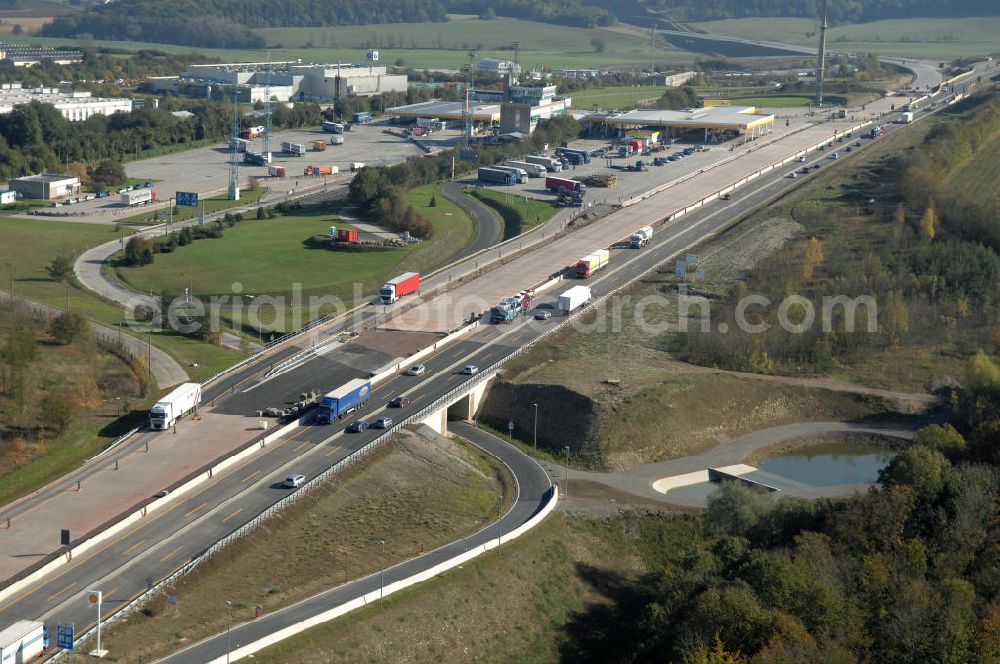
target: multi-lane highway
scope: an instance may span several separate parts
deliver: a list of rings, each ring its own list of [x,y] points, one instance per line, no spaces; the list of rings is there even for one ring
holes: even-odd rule
[[[313,477],[373,439],[378,433],[345,434],[341,426],[306,426],[211,479],[148,518],[90,550],[52,575],[7,599],[0,608],[0,625],[19,619],[43,617],[49,623],[59,620],[75,620],[79,631],[93,620],[90,610],[79,597],[83,590],[97,585],[105,590],[109,610],[143,592],[150,581],[159,580],[287,495],[278,484],[290,471]],[[483,326],[463,340],[443,347],[423,361],[431,371],[422,377],[393,376],[376,386],[366,418],[382,413],[386,401],[404,394],[413,400],[407,409],[385,412],[397,416],[415,412],[469,379],[457,372],[464,364],[475,363],[484,368],[515,352],[558,321],[558,317],[544,324],[526,318],[506,326]],[[650,246],[643,250],[613,249],[610,267],[589,283],[599,297],[720,231],[731,221],[802,181],[785,178],[789,169],[778,169],[757,179],[751,188],[736,191],[731,201],[717,201],[661,227]],[[244,413],[250,405],[288,397],[288,391],[309,389],[309,375],[336,381],[368,373],[351,365],[321,358],[304,365],[301,371],[256,384],[267,364],[252,364],[221,379],[208,391],[207,399],[218,398],[218,409]],[[15,505],[15,519],[33,510],[32,498]],[[266,361],[274,363],[302,349],[291,347],[279,351]],[[552,307],[557,293],[548,293],[537,299],[536,307]],[[825,153],[813,153],[803,166],[827,161]],[[143,441],[139,439],[123,447],[121,453],[136,452]],[[70,475],[60,490],[71,491],[74,480]],[[165,443],[170,434],[156,434]]]

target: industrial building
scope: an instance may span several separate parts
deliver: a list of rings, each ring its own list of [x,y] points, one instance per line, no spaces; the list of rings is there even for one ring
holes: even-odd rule
[[[25,89],[18,83],[1,83],[0,88],[0,114],[9,114],[15,106],[28,104],[34,101],[52,105],[69,121],[83,121],[94,115],[111,115],[117,112],[132,112],[132,100],[125,98],[108,98],[94,97],[87,91],[64,92],[56,88],[39,88]]]
[[[182,92],[186,94],[207,96],[237,88],[243,93],[242,100],[250,102],[263,101],[269,96],[280,101],[306,100],[333,100],[346,97],[373,96],[388,92],[404,92],[408,89],[406,75],[391,74],[382,66],[357,66],[349,64],[306,64],[296,61],[265,63],[239,63],[194,65],[178,76],[148,78],[147,82],[154,91]]]
[[[510,60],[497,58],[482,58],[476,62],[476,69],[482,74],[500,77],[509,74],[516,77],[521,72],[521,67],[515,62]]]
[[[20,194],[23,198],[41,200],[52,200],[79,195],[81,185],[79,177],[58,174],[46,173],[43,174],[14,178],[9,181],[9,185],[12,190]]]
[[[431,101],[390,108],[385,111],[388,115],[397,117],[404,121],[414,121],[418,119],[438,119],[444,121],[462,121],[465,117],[465,102],[454,102],[438,100]],[[501,104],[470,104],[470,113],[475,124],[499,124],[501,112]]]
[[[714,106],[702,108],[675,111],[667,110],[641,109],[618,114],[589,114],[585,119],[596,126],[603,126],[605,133],[612,129],[622,133],[627,129],[644,128],[666,129],[670,135],[674,136],[694,131],[704,131],[704,142],[720,141],[738,135],[745,135],[752,139],[771,132],[773,126],[774,116],[769,114],[758,114],[755,107]]]
[[[37,65],[43,62],[49,62],[59,65],[66,65],[78,63],[83,61],[83,53],[78,50],[67,50],[52,48],[37,47],[25,44],[20,44],[5,42],[0,42],[0,61],[6,61],[12,63],[16,67],[29,67]]]

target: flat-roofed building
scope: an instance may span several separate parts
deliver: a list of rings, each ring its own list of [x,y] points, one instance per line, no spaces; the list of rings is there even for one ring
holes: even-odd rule
[[[45,173],[36,175],[14,178],[9,181],[9,185],[12,190],[20,194],[24,198],[42,200],[54,200],[66,197],[79,195],[81,183],[79,177],[59,174]]]

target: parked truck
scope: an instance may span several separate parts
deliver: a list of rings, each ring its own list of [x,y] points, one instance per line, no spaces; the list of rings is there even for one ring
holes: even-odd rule
[[[272,177],[286,177],[286,169],[284,166],[276,165],[268,165],[268,175]]]
[[[357,172],[365,168],[366,164],[362,162],[353,162],[351,165],[351,172]]]
[[[374,117],[371,112],[359,112],[352,115],[352,122],[357,123],[363,123],[370,122]]]
[[[551,176],[547,176],[545,182],[546,189],[556,191],[565,190],[578,192],[582,194],[586,191],[586,185],[576,180]]]
[[[585,279],[589,277],[606,266],[609,260],[609,251],[606,249],[601,249],[579,259],[575,269],[577,278]]]
[[[648,225],[637,230],[629,239],[629,248],[641,248],[647,245],[651,239],[653,234],[653,229]]]
[[[380,292],[382,303],[386,305],[394,303],[401,297],[414,292],[419,292],[420,282],[420,273],[408,272],[394,278],[386,282],[381,289]]]
[[[149,412],[149,419],[150,427],[155,430],[164,430],[170,428],[184,415],[195,409],[201,402],[201,385],[197,383],[185,383],[176,388],[153,406]]]
[[[506,166],[520,169],[526,172],[529,177],[536,178],[545,177],[546,173],[547,173],[546,168],[538,164],[532,163],[525,161],[512,161],[514,160],[506,162]]]
[[[326,142],[328,146],[336,145],[340,145],[344,144],[344,139],[343,135],[335,134],[329,137]]]
[[[498,184],[507,186],[517,184],[517,176],[514,172],[490,167],[482,167],[478,169],[477,175],[480,182],[491,184]]]
[[[591,163],[591,157],[589,151],[564,147],[556,148],[556,153],[565,156],[575,163],[582,163],[587,164]],[[574,155],[576,158],[574,161]]]
[[[281,144],[281,148],[283,152],[292,156],[305,156],[306,152],[305,146],[301,144],[284,141]]]
[[[263,166],[269,166],[271,159],[271,153],[260,153],[248,149],[244,155],[244,162],[252,165]]]
[[[344,130],[344,125],[340,123],[329,121],[323,121],[321,127],[324,132],[335,134],[343,134]]]
[[[325,151],[328,143],[324,140],[313,140],[312,147],[313,151]]]
[[[529,155],[523,160],[529,163],[540,165],[550,172],[562,172],[562,163],[557,159],[541,155]]]
[[[316,418],[317,424],[332,424],[336,419],[341,419],[347,414],[364,408],[370,396],[371,390],[371,380],[358,378],[352,380],[340,387],[326,394],[320,401]]]
[[[156,201],[155,191],[151,189],[134,189],[131,191],[126,191],[120,194],[120,204],[125,207],[132,207],[138,205],[154,202]]]
[[[330,235],[340,242],[355,243],[359,242],[359,231],[356,229],[330,227]]]
[[[304,176],[312,176],[331,175],[339,171],[336,167],[329,165],[310,165],[305,167],[304,172]]]
[[[558,300],[559,308],[564,315],[569,313],[589,302],[592,296],[591,289],[585,286],[577,285],[561,293]]]
[[[496,165],[492,168],[499,170],[510,172],[514,174],[516,178],[516,183],[521,184],[527,183],[529,177],[527,171],[520,168],[503,165]]]
[[[252,140],[261,136],[264,134],[265,128],[264,126],[256,126],[246,129],[241,135],[243,139]]]
[[[230,142],[230,148],[235,147],[237,150],[237,152],[246,152],[249,146],[249,141],[245,139],[241,138],[237,138],[233,137]]]

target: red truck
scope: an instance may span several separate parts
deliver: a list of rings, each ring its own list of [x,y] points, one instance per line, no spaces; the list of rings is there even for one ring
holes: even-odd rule
[[[388,305],[396,301],[401,297],[414,292],[419,292],[420,281],[420,277],[419,273],[409,272],[394,278],[385,283],[380,292],[382,303]]]
[[[643,140],[638,139],[633,139],[628,142],[628,146],[630,147],[632,152],[642,152],[644,148]]]
[[[341,242],[356,243],[359,241],[359,231],[354,229],[337,228],[337,235],[336,239]]]
[[[546,176],[545,185],[547,189],[555,191],[563,190],[572,191],[576,191],[582,193],[586,191],[586,186],[582,183],[575,180],[550,176]]]

